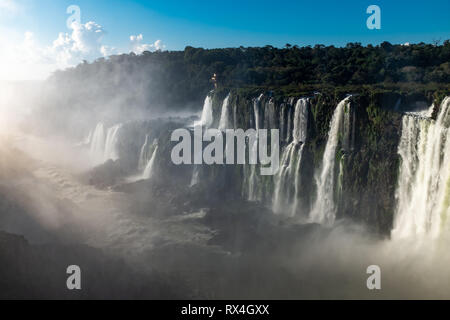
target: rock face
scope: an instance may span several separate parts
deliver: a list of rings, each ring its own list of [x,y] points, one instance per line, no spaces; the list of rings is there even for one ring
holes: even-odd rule
[[[331,189],[331,199],[334,203],[336,218],[351,218],[368,224],[374,231],[387,234],[391,230],[395,205],[395,192],[399,159],[397,152],[398,143],[401,132],[401,112],[417,106],[408,102],[398,105],[398,96],[387,99],[385,94],[358,94],[350,97],[336,121],[338,125],[335,131],[336,145],[333,151],[335,158],[334,165],[328,174],[333,176]],[[285,205],[278,208],[280,214],[299,216],[309,220],[314,204],[317,200],[318,178],[324,165],[324,153],[331,133],[330,127],[337,105],[345,98],[345,94],[336,94],[318,93],[307,98],[305,116],[306,122],[296,114],[299,97],[272,97],[266,93],[258,102],[258,111],[262,128],[271,129],[275,128],[280,129],[280,154],[281,170],[285,169],[284,178],[279,176],[269,177],[258,176],[256,200],[273,207],[278,188],[282,187],[281,198],[290,194]],[[255,116],[253,108],[255,95],[236,94],[231,97],[232,108],[236,110],[233,122],[237,124],[236,128],[255,128]],[[246,183],[249,170],[244,167],[237,169],[225,191],[232,192],[237,189],[244,196],[249,193]],[[224,94],[219,92],[215,94],[213,101],[213,109],[216,114]],[[304,132],[302,138],[296,140],[295,136],[302,125]],[[420,97],[425,104],[431,103],[424,97]]]
[[[139,173],[137,168],[142,166],[143,151],[150,155],[157,149],[157,154],[152,159],[152,181],[181,188],[194,199],[232,199],[258,202],[271,209],[277,214],[295,217],[308,222],[331,223],[336,219],[349,218],[366,224],[372,231],[387,235],[391,231],[396,203],[395,194],[400,159],[397,151],[402,127],[402,113],[426,109],[433,103],[437,105],[442,97],[432,93],[407,93],[378,91],[372,89],[351,95],[344,91],[307,93],[290,96],[269,91],[236,89],[218,89],[210,93],[205,106],[212,115],[207,127],[225,129],[279,129],[280,147],[280,170],[275,176],[261,176],[259,165],[174,165],[171,159],[171,152],[176,143],[170,139],[173,130],[184,127],[192,131],[194,121],[183,120],[130,122],[122,125],[121,133],[118,139],[118,161],[108,163],[92,172],[93,183],[105,187],[119,183],[121,177]],[[316,205],[327,198],[327,213]],[[252,146],[247,145],[247,152]]]

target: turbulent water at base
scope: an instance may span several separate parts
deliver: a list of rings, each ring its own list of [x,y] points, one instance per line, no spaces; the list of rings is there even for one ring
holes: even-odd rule
[[[446,97],[440,107],[436,121],[428,118],[432,113],[433,106],[426,112],[422,114],[408,114],[403,117],[401,141],[398,150],[402,162],[400,170],[396,195],[398,206],[394,222],[394,228],[392,232],[392,239],[414,237],[423,238],[428,237],[437,238],[450,230],[449,218],[450,212],[450,97]]]
[[[117,160],[119,157],[117,153],[117,146],[120,129],[123,128],[121,124],[116,125],[106,130],[103,123],[98,123],[96,127],[92,136],[90,144],[90,153],[92,160],[96,163],[101,163],[111,159],[112,160]]]
[[[207,127],[209,127],[212,125],[213,121],[212,99],[210,96],[209,96],[207,96],[204,103],[202,114],[200,122],[200,125]]]
[[[144,171],[143,175],[143,179],[149,179],[153,176],[155,168],[155,162],[158,150],[158,146],[156,145],[151,158],[148,163]]]
[[[346,106],[349,101],[350,97],[348,97],[339,103],[334,112],[331,122],[326,146],[323,157],[322,165],[320,171],[316,174],[317,194],[317,198],[310,215],[311,222],[319,223],[327,225],[333,225],[335,220],[336,211],[336,207],[334,199],[335,181],[335,167],[336,153],[339,141],[339,137],[344,123],[344,115]]]
[[[275,190],[273,200],[273,211],[276,213],[285,213],[293,216],[299,211],[299,204],[298,200],[300,185],[300,170],[305,142],[307,138],[308,122],[308,114],[309,102],[307,98],[299,99],[295,107],[294,119],[293,140],[284,150],[282,156],[280,169],[278,174],[275,179]]]
[[[230,93],[225,99],[223,102],[219,127],[218,129],[223,131],[229,128],[230,110]]]

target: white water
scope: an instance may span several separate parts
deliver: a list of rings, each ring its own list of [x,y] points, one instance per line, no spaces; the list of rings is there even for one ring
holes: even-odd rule
[[[117,146],[119,133],[122,127],[122,124],[118,124],[108,129],[107,134],[105,145],[104,161],[110,160],[110,159],[115,161],[119,158],[118,153]]]
[[[151,158],[146,167],[143,174],[143,179],[149,179],[153,176],[155,168],[155,162],[158,150],[158,146],[156,145]]]
[[[103,157],[105,144],[105,131],[104,126],[102,123],[98,123],[96,127],[93,134],[90,147],[90,153],[91,157],[94,162],[99,163],[103,161]]]
[[[207,127],[209,127],[212,125],[213,121],[213,120],[212,100],[210,96],[207,96],[204,103],[201,119],[200,121],[200,125]]]
[[[346,105],[350,97],[348,97],[339,103],[335,110],[331,121],[328,139],[323,157],[323,160],[320,172],[315,176],[317,187],[317,198],[310,215],[311,222],[319,223],[327,225],[333,225],[335,220],[336,208],[334,200],[335,180],[335,165],[336,153],[339,141],[339,136],[343,123],[343,119]]]
[[[260,103],[262,99],[265,96],[262,94],[255,100],[254,101],[253,107],[254,109],[255,129],[258,131],[260,128],[260,117],[259,113]]]
[[[394,228],[392,232],[392,239],[407,238],[437,238],[449,231],[450,195],[450,97],[446,97],[440,106],[440,110],[436,121],[423,117],[423,115],[429,116],[432,112],[432,108],[421,114],[407,115],[403,116],[402,135],[398,150],[402,161],[396,194],[398,206],[394,222]]]
[[[308,122],[308,112],[309,102],[307,98],[298,99],[295,109],[294,118],[293,141],[284,149],[281,161],[281,166],[279,172],[275,178],[276,183],[273,201],[273,211],[276,213],[284,213],[293,216],[298,212],[299,208],[298,198],[300,186],[300,171],[304,147],[304,144],[307,138]]]
[[[257,169],[257,165],[255,164],[251,164],[250,162],[250,167],[251,167],[249,180],[248,191],[248,200],[251,201],[256,201],[258,200],[257,187],[258,182]],[[255,141],[252,146],[250,151],[252,155],[253,155],[257,154],[258,148],[258,141],[256,138]]]
[[[257,169],[257,165],[250,162],[250,175],[248,181],[248,201],[258,201],[258,193],[257,188],[258,180]],[[260,103],[264,95],[262,94],[256,99],[255,99],[253,104],[255,123],[255,128],[257,132],[257,138],[258,136],[258,132],[260,128],[259,115],[259,109]],[[258,151],[258,139],[256,139],[250,149],[251,154],[256,155]],[[258,160],[254,158],[255,162]]]
[[[95,164],[99,164],[111,159],[112,160],[118,160],[117,146],[119,133],[122,127],[121,123],[110,128],[106,131],[103,123],[98,123],[95,129],[90,142],[90,151],[91,159]]]
[[[148,150],[149,146],[149,135],[146,135],[144,143],[142,147],[141,148],[138,165],[138,170],[144,170],[149,160]]]
[[[223,131],[227,129],[229,129],[230,110],[230,94],[228,94],[228,96],[224,99],[222,107],[221,116],[220,120],[219,127],[218,129]]]
[[[193,170],[193,174],[191,180],[190,187],[192,187],[198,184],[199,183],[199,179],[200,169],[198,165],[195,165]]]

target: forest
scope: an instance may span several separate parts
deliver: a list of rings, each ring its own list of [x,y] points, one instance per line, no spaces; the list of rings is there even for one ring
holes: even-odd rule
[[[94,98],[102,93],[117,95],[125,90],[140,97],[139,103],[131,94],[128,103],[138,103],[172,108],[185,107],[188,102],[199,102],[213,86],[211,78],[216,73],[219,87],[244,88],[248,87],[269,88],[293,92],[299,92],[334,87],[372,85],[383,87],[395,87],[403,84],[409,87],[426,85],[434,89],[447,88],[450,81],[450,41],[446,40],[441,44],[416,44],[394,45],[386,41],[376,46],[363,46],[359,43],[350,43],[343,47],[327,46],[321,45],[301,47],[288,44],[283,48],[277,48],[270,46],[261,47],[213,49],[186,47],[184,51],[147,51],[140,55],[132,53],[112,56],[108,58],[101,58],[91,63],[86,61],[74,68],[56,72],[50,77],[49,82],[67,89],[81,96]]]

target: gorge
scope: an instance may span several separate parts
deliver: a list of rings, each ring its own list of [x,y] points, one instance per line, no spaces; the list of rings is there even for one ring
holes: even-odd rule
[[[450,42],[440,46],[423,45],[395,46],[385,43],[375,47],[350,44],[346,47],[200,49],[189,47],[179,52],[161,52],[114,56],[57,73],[41,85],[34,107],[13,129],[3,133],[0,148],[0,263],[8,291],[0,294],[19,297],[112,298],[266,299],[357,298],[449,298],[448,247],[450,203],[450,93],[447,70],[450,57]],[[78,262],[86,277],[87,290],[78,296],[59,288],[60,276],[51,278],[67,265]],[[172,154],[180,140],[173,141],[172,134],[182,128],[193,141],[181,154],[192,154],[189,164],[174,163]],[[366,272],[368,265],[380,265],[383,276],[383,290],[377,293],[366,291]],[[216,141],[221,141],[222,160],[208,165],[201,161],[204,149]],[[279,154],[279,170],[273,175],[260,174],[271,162],[260,161]],[[255,131],[256,138],[247,137],[231,142],[226,130]],[[237,161],[240,147],[245,147],[244,163]],[[34,266],[33,272],[20,267],[24,264]],[[253,157],[264,150],[268,157]],[[205,138],[206,129],[215,130]],[[207,82],[215,74],[216,83]]]

